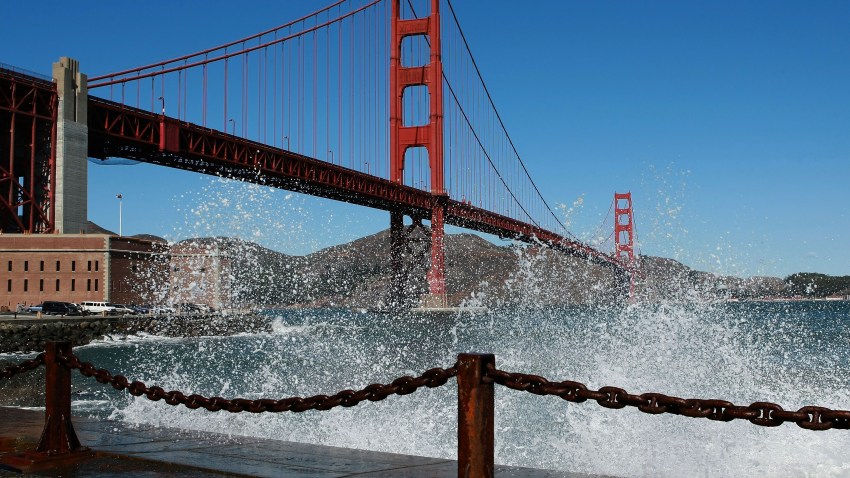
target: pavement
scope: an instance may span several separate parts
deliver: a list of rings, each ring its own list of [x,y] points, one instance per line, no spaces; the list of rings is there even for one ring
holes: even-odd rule
[[[80,442],[95,452],[94,457],[70,466],[21,475],[4,469],[0,463],[0,477],[48,476],[100,478],[126,474],[134,476],[155,478],[162,477],[199,478],[231,476],[289,478],[437,478],[458,476],[457,462],[453,460],[360,450],[186,430],[129,424],[116,421],[74,417],[73,422]],[[11,453],[35,449],[44,421],[44,411],[4,407],[0,407],[0,458]],[[552,478],[590,478],[581,474],[497,465],[495,477]]]

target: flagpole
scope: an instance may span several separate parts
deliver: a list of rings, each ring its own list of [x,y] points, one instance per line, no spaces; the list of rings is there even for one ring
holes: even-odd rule
[[[121,194],[117,194],[116,197],[119,201],[119,237],[123,237],[123,233],[122,229],[123,223],[123,209],[122,205],[123,195]]]

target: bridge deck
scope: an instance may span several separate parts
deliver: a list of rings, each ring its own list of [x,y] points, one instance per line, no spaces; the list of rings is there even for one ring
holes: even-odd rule
[[[258,438],[128,424],[120,422],[76,417],[74,423],[80,442],[97,452],[97,457],[78,464],[66,471],[70,477],[104,477],[127,473],[131,475],[194,477],[243,476],[289,478],[338,478],[356,476],[362,478],[394,478],[457,477],[457,462],[452,460],[404,455],[271,440]],[[0,407],[0,456],[11,442],[32,448],[39,438],[44,419],[41,411]],[[497,465],[496,476],[540,478],[581,478],[587,475]],[[21,476],[4,472],[0,467],[0,476]]]

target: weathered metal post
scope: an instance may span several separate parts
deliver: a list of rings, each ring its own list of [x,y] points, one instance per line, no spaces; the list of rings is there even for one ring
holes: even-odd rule
[[[35,451],[29,451],[2,457],[2,463],[8,468],[25,472],[65,465],[94,456],[90,449],[81,446],[71,422],[71,370],[62,364],[58,358],[61,354],[67,356],[71,354],[72,346],[71,342],[47,342],[45,346],[46,385],[45,424],[40,441]]]
[[[495,356],[491,354],[459,354],[458,362],[458,478],[492,478],[494,474],[494,387],[492,381],[485,380],[487,364],[495,364]]]
[[[43,452],[53,455],[73,452],[81,447],[71,421],[71,370],[64,366],[58,359],[59,354],[69,356],[72,350],[72,344],[68,342],[47,342],[45,347],[46,387],[45,416],[45,427],[36,451]]]

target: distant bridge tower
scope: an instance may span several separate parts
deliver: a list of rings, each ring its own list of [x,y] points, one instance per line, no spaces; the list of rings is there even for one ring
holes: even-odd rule
[[[619,263],[623,265],[627,270],[632,271],[629,275],[629,297],[634,298],[634,272],[636,264],[634,250],[634,222],[631,192],[621,193],[614,193],[614,214],[615,224],[614,228],[615,238],[615,257]]]
[[[443,98],[439,0],[431,0],[431,8],[429,17],[401,20],[400,0],[392,0],[390,79],[390,180],[403,184],[405,164],[405,152],[412,147],[424,147],[428,153],[430,172],[430,188],[434,199],[431,208],[431,262],[427,277],[429,292],[423,299],[422,305],[426,307],[446,307],[444,229],[445,210],[448,197],[444,183]],[[405,89],[414,86],[426,86],[429,97],[429,123],[421,126],[404,126],[403,96]],[[430,45],[430,61],[426,66],[405,67],[401,60],[403,39],[410,36],[426,36]],[[392,295],[401,297],[399,274],[403,236],[403,211],[392,211],[391,216],[391,251],[394,274]]]

